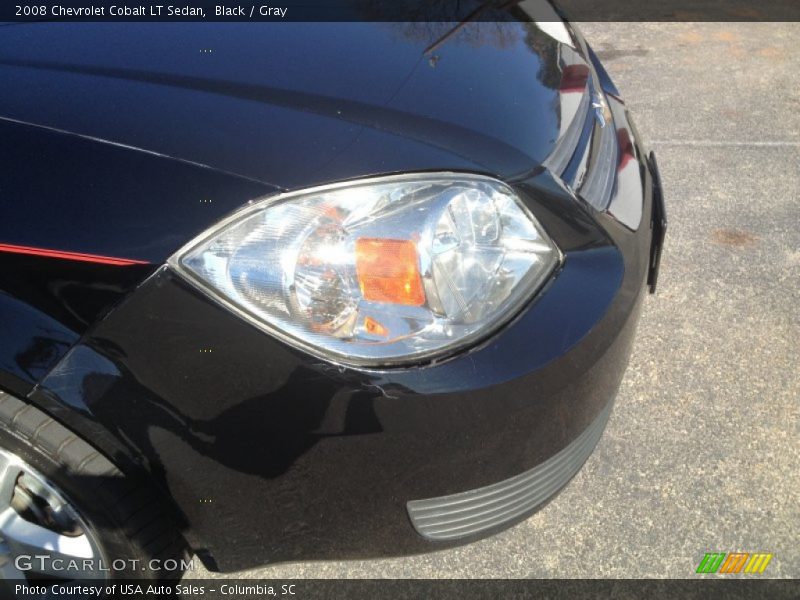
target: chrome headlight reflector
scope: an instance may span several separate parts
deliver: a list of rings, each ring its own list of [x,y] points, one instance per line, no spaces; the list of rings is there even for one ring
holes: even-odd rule
[[[289,193],[256,201],[226,219],[181,249],[168,262],[175,270],[217,300],[257,326],[306,351],[345,364],[375,366],[401,363],[445,354],[485,336],[508,320],[542,285],[560,262],[561,253],[509,186],[488,177],[454,173],[422,174],[368,179]]]

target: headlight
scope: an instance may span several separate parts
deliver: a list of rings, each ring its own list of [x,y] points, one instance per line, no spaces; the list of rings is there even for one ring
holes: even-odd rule
[[[170,259],[171,266],[207,293],[259,327],[311,353],[343,363],[374,366],[399,363],[444,354],[486,335],[509,319],[536,292],[560,261],[560,252],[510,188],[496,180],[480,176],[447,173],[383,177],[289,193],[254,202],[191,242]]]

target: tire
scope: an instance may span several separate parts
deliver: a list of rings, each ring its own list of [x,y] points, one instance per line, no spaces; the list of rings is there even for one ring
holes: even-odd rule
[[[188,557],[187,546],[165,507],[163,499],[146,483],[125,475],[106,457],[84,440],[37,408],[0,391],[0,448],[15,455],[31,467],[70,504],[90,531],[105,566],[104,576],[110,579],[132,579],[165,582],[175,581],[181,576]]]

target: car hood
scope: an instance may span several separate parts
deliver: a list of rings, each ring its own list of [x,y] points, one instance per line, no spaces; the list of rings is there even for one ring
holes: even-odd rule
[[[559,92],[561,77],[559,37],[529,21],[498,23],[313,23],[117,24],[49,23],[5,27],[0,37],[0,78],[5,92],[0,96],[0,118],[46,127],[186,161],[286,189],[375,174],[420,170],[470,170],[508,179],[519,178],[541,165],[552,151],[561,130]]]

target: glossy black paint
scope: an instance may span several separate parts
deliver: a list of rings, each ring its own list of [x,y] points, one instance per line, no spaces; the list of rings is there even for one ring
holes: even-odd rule
[[[606,93],[618,98],[621,96],[619,91],[608,74],[590,44],[586,45],[590,59],[597,75],[602,88]]]
[[[248,200],[276,190],[270,186],[147,153],[32,126],[6,121],[0,114],[0,193],[0,243],[152,261],[149,265],[113,266],[0,252],[0,382],[8,391],[25,396],[87,329],[150,274],[189,238]]]
[[[610,214],[593,210],[540,166],[553,147],[560,127],[557,42],[530,23],[471,23],[428,54],[423,50],[448,31],[431,24],[289,24],[269,30],[250,25],[45,25],[13,28],[0,39],[0,80],[14,83],[0,98],[0,158],[11,167],[0,172],[4,217],[0,222],[0,242],[146,259],[150,266],[117,268],[14,256],[0,257],[0,332],[13,341],[0,349],[0,386],[27,398],[97,445],[126,470],[147,473],[179,514],[187,540],[210,563],[228,571],[274,560],[391,555],[432,549],[412,529],[405,511],[406,501],[457,492],[494,483],[536,465],[571,442],[613,398],[626,366],[648,270],[652,231],[627,227]],[[250,326],[198,292],[161,263],[184,242],[245,201],[279,190],[365,176],[419,170],[452,170],[484,173],[510,182],[565,254],[565,264],[543,292],[508,325],[472,349],[437,364],[386,370],[347,369],[307,355]],[[619,206],[642,206],[642,223],[651,223],[653,177],[634,130],[619,120],[631,138],[630,159],[639,169],[639,185],[617,190]],[[29,349],[33,359],[21,363],[18,356]]]
[[[101,318],[131,290],[140,282],[153,272],[155,267],[148,265],[115,266],[91,264],[32,256],[8,254],[0,252],[0,356],[0,385],[18,395],[27,395],[36,383],[56,364],[92,323]]]
[[[662,250],[667,228],[667,218],[662,185],[655,155],[652,151],[648,158],[648,163],[654,179],[653,190],[654,195],[652,217],[650,225],[652,232],[652,242],[650,250],[650,258],[647,282],[650,292],[655,294],[658,278]]]
[[[38,310],[26,301],[17,298],[4,291],[0,295],[0,335],[3,342],[0,346],[0,387],[20,397],[26,396],[33,388],[36,382],[47,374],[52,367],[61,359],[70,347],[78,341],[79,335],[45,313]]]
[[[450,23],[334,23],[234,24],[44,23],[31,27],[9,27],[0,38],[0,79],[14,82],[13,93],[0,95],[0,116],[107,140],[210,166],[287,189],[373,174],[438,168],[487,172],[506,178],[526,173],[546,157],[558,131],[557,120],[530,108],[554,103],[559,74],[553,61],[558,43],[530,23],[502,23],[476,23],[453,36],[430,57],[423,50],[452,27]]]
[[[5,243],[142,260],[158,265],[191,237],[201,232],[212,223],[249,200],[276,191],[274,187],[148,153],[46,129],[3,120],[4,114],[0,112],[0,162],[5,166],[0,173],[0,187],[3,191],[3,217],[0,221],[0,242]],[[95,278],[105,282],[105,272],[100,269]],[[55,264],[71,268],[64,260]]]

